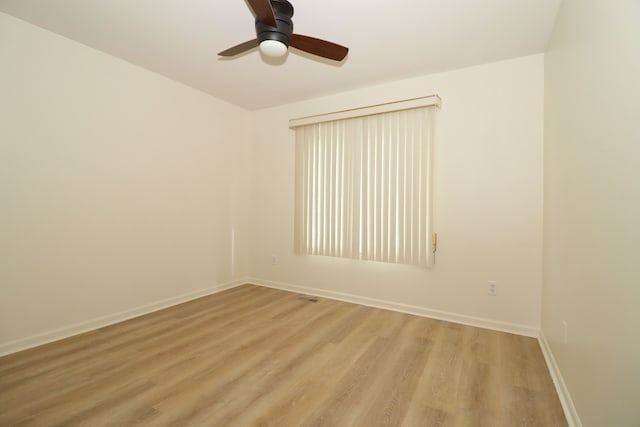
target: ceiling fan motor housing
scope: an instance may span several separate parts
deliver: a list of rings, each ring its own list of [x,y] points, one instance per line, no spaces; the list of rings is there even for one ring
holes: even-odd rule
[[[271,0],[271,3],[276,21],[277,27],[273,27],[260,22],[256,18],[255,25],[258,43],[260,43],[266,40],[275,40],[283,43],[288,47],[290,43],[290,38],[293,31],[293,26],[292,17],[294,13],[293,6],[287,0]]]

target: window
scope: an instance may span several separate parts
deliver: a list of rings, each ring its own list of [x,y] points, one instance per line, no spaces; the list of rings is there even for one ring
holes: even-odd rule
[[[432,130],[431,121],[433,107],[423,106],[417,108],[323,121],[296,127],[296,192],[295,241],[297,253],[332,256],[397,263],[429,266],[431,261],[431,139]]]

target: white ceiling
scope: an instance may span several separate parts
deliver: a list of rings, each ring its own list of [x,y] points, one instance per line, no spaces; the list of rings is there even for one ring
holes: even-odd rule
[[[543,52],[551,31],[560,0],[396,0],[390,1],[290,0],[295,6],[294,32],[332,41],[351,48],[348,57],[341,63],[317,59],[292,49],[282,62],[270,63],[255,50],[230,60],[218,59],[217,52],[255,37],[253,17],[244,0],[0,0],[0,11],[7,13],[201,90],[250,110],[278,105],[387,81]]]

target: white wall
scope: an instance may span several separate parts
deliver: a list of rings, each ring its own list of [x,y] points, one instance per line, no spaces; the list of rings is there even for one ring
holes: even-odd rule
[[[538,55],[416,78],[250,113],[172,81],[0,13],[0,195],[3,205],[0,214],[0,349],[8,343],[91,320],[205,290],[249,276],[268,284],[290,284],[423,308],[426,313],[533,334],[539,326],[541,267],[542,201],[543,55]],[[438,264],[432,269],[321,257],[293,256],[294,133],[287,128],[289,118],[437,93],[444,99],[438,115],[435,149],[435,227],[439,235]],[[490,298],[485,292],[488,279],[498,282],[498,295]],[[279,265],[271,265],[271,254],[278,255]]]
[[[493,321],[492,327],[504,322],[521,326],[534,333],[539,326],[541,274],[543,105],[543,55],[536,55],[517,59],[381,85],[255,112],[256,134],[252,148],[250,228],[250,273],[257,282],[302,286],[405,304]],[[294,132],[288,129],[288,120],[292,118],[438,93],[443,98],[443,106],[437,117],[437,137],[435,143],[435,229],[440,235],[436,266],[430,271],[414,267],[323,257],[293,255]],[[486,289],[488,280],[498,281],[498,296],[489,297]],[[272,253],[279,257],[279,265],[272,265]]]
[[[247,276],[246,236],[247,222],[246,174],[248,133],[244,131],[249,113],[178,83],[0,13],[0,348],[18,340],[187,294],[201,291]]]
[[[546,56],[545,77],[544,259],[542,314],[542,328],[584,426],[639,427],[638,390],[640,383],[640,275],[637,268],[640,257],[640,1],[590,1],[566,0],[562,4]],[[567,343],[564,344],[563,319],[567,322]]]

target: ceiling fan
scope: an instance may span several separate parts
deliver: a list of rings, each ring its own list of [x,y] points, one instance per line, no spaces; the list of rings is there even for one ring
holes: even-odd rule
[[[293,33],[293,25],[292,18],[294,10],[290,2],[286,0],[246,0],[255,16],[255,26],[257,38],[237,45],[221,52],[217,55],[225,57],[235,56],[258,46],[263,54],[272,57],[280,57],[285,55],[289,46],[293,47],[311,54],[336,61],[344,60],[348,52],[348,48],[331,42],[303,35]]]

